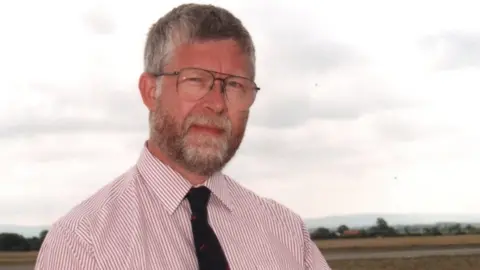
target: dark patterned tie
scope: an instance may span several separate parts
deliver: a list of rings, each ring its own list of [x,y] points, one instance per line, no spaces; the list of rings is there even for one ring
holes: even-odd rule
[[[206,186],[196,188],[192,188],[187,195],[187,198],[190,204],[192,212],[191,220],[194,240],[194,242],[200,270],[228,270],[229,268],[225,255],[215,233],[208,222],[208,216],[207,207],[211,192]]]

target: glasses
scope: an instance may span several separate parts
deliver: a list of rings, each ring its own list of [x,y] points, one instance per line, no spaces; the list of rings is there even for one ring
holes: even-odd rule
[[[260,89],[253,81],[247,78],[239,76],[229,75],[223,78],[216,77],[216,74],[222,74],[215,72],[198,68],[185,68],[175,72],[158,74],[158,76],[177,76],[177,92],[182,99],[189,101],[197,101],[203,98],[213,88],[215,81],[220,81],[221,85],[221,91],[228,103],[232,106],[239,108],[247,108],[251,106],[255,100],[256,94]]]

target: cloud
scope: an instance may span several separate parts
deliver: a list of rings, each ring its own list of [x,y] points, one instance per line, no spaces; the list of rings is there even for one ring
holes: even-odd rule
[[[277,79],[267,85],[258,93],[259,105],[253,105],[261,107],[261,111],[257,111],[253,117],[253,124],[258,125],[281,128],[295,127],[303,124],[310,119],[335,119],[340,120],[357,119],[365,115],[388,110],[416,106],[416,101],[404,97],[395,86],[390,84],[374,73],[369,73],[367,67],[350,70],[346,68],[324,76],[299,77],[298,79],[288,78]]]
[[[273,70],[268,70],[267,74],[281,75],[285,78],[298,76],[313,75],[319,76],[323,74],[341,68],[360,63],[362,59],[353,48],[349,48],[347,45],[332,41],[326,37],[313,39],[309,32],[295,31],[292,26],[284,28],[280,32],[278,28],[268,34],[272,39],[282,43],[280,47],[279,44],[273,44],[269,48],[265,57],[269,63],[281,62],[284,65],[272,65]]]
[[[34,136],[44,134],[70,134],[90,132],[117,132],[128,133],[141,131],[147,129],[147,111],[142,104],[138,91],[134,91],[133,87],[128,91],[117,90],[111,85],[106,88],[112,90],[101,90],[93,94],[86,92],[80,87],[67,91],[56,85],[39,85],[33,84],[32,89],[43,93],[42,97],[48,105],[40,107],[36,110],[22,110],[8,118],[4,118],[2,126],[0,128],[0,138],[5,138],[17,136]]]
[[[106,7],[101,5],[96,5],[89,10],[83,15],[83,19],[85,24],[92,33],[103,35],[114,34],[116,26],[112,18],[108,12]]]
[[[436,59],[436,67],[440,69],[458,69],[472,67],[480,67],[480,32],[469,33],[461,32],[447,32],[442,34],[429,36],[422,39],[421,44],[425,51],[431,55]]]
[[[430,5],[420,6],[413,1],[394,8],[389,5],[371,7],[372,3],[323,2],[316,5],[280,1],[274,6],[261,2],[220,1],[221,5],[232,9],[244,22],[251,31],[257,46],[258,85],[262,88],[253,107],[245,140],[238,154],[226,168],[227,173],[259,194],[274,198],[306,217],[358,212],[431,211],[442,209],[476,211],[474,191],[460,195],[463,186],[477,187],[480,129],[477,124],[479,75],[478,59],[478,16],[473,11],[455,19],[446,20],[435,12],[432,21],[424,21],[424,12],[432,12]],[[125,2],[79,2],[59,5],[63,12],[53,12],[39,5],[34,8],[43,12],[25,11],[40,31],[28,32],[32,25],[14,16],[1,16],[5,38],[1,48],[0,111],[0,160],[5,169],[0,197],[0,219],[8,223],[31,224],[47,224],[134,164],[148,134],[147,110],[143,105],[136,84],[142,68],[142,49],[148,27],[176,3],[144,0],[142,4]],[[450,200],[443,200],[450,189],[457,191]],[[449,5],[441,5],[442,10],[450,10]],[[433,202],[425,205],[426,195]],[[459,188],[450,188],[452,180]]]

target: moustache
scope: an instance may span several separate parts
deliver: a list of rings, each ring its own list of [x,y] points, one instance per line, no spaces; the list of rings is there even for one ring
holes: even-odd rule
[[[214,117],[202,115],[191,115],[185,120],[184,129],[186,131],[192,126],[194,125],[205,126],[214,128],[219,129],[224,131],[228,134],[230,134],[231,130],[231,124],[230,120],[226,117]]]

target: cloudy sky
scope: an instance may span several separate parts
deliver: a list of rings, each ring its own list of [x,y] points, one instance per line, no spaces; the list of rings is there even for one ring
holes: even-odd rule
[[[480,22],[478,1],[343,1],[276,1],[274,5],[267,1],[222,1],[208,3],[220,3],[241,18],[253,35],[258,54],[258,84],[262,89],[255,104],[243,147],[225,171],[242,184],[260,194],[277,200],[307,218],[350,213],[381,212],[403,213],[428,212],[472,213],[479,210],[480,170],[474,166],[480,162],[480,106]],[[147,112],[142,103],[136,85],[142,66],[143,45],[149,26],[169,10],[184,1],[148,0],[126,1],[20,0],[0,4],[0,167],[0,223],[31,225],[51,223],[72,207],[123,172],[136,161],[147,134]]]

